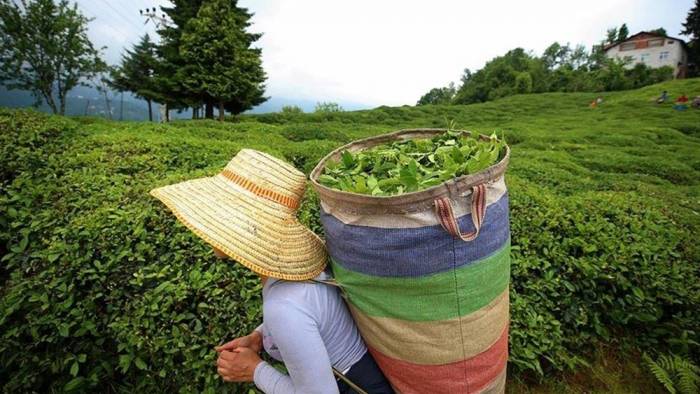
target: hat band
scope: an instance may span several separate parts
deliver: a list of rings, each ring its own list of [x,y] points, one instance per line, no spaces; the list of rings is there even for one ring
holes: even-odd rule
[[[224,169],[221,174],[238,185],[255,194],[258,196],[262,197],[288,207],[295,210],[299,207],[299,201],[293,198],[259,186],[247,179],[227,169]]]

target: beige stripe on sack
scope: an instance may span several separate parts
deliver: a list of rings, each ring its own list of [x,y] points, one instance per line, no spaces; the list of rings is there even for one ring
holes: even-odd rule
[[[401,214],[357,215],[340,210],[329,204],[322,201],[321,205],[324,211],[330,214],[342,222],[346,224],[379,228],[415,228],[440,224],[432,208],[425,211]],[[493,183],[487,185],[486,206],[491,205],[500,199],[507,191],[503,176]],[[456,218],[471,213],[471,198],[467,196],[459,201],[453,200],[453,210]]]
[[[365,315],[350,303],[348,304],[363,337],[369,346],[392,358],[425,365],[438,365],[450,363],[473,357],[487,349],[497,341],[508,323],[509,311],[509,301],[508,288],[503,293],[486,306],[464,317],[446,320],[427,322],[417,322],[381,317],[373,317]],[[461,336],[464,347],[453,346]],[[395,339],[402,338],[401,342]]]

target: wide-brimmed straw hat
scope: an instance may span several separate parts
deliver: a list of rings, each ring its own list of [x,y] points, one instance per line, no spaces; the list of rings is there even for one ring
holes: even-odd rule
[[[266,276],[288,280],[306,280],[314,277],[324,270],[327,260],[325,248],[321,239],[297,220],[296,213],[306,186],[306,176],[291,165],[269,155],[255,150],[243,149],[230,161],[223,171],[212,177],[196,179],[151,190],[150,194],[162,201],[174,213],[177,218],[202,239],[253,271]]]

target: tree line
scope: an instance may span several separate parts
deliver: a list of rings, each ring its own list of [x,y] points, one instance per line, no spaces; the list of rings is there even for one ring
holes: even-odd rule
[[[627,40],[630,31],[625,23],[619,27],[608,29],[605,38],[588,50],[582,45],[573,46],[556,42],[547,47],[542,54],[538,56],[521,48],[512,49],[505,54],[492,59],[481,69],[474,72],[465,68],[458,87],[452,82],[448,86],[432,88],[418,100],[417,105],[434,104],[468,104],[488,101],[516,94],[551,92],[589,92],[623,90],[636,88],[673,78],[673,68],[669,67],[654,68],[638,63],[629,68],[630,59],[615,59],[606,57],[604,49],[608,46]],[[688,47],[689,62],[696,65],[700,64],[700,0],[696,0],[695,5],[689,12],[681,33],[691,37]],[[651,32],[666,36],[666,32],[662,27]]]
[[[87,36],[87,24],[91,21],[81,13],[76,4],[71,4],[66,0],[0,0],[0,83],[11,89],[28,90],[35,96],[37,105],[45,101],[54,113],[64,115],[67,92],[79,85],[93,85],[103,92],[110,88],[122,92],[131,92],[148,103],[149,120],[153,119],[152,102],[166,105],[166,118],[170,111],[191,108],[194,118],[213,118],[216,107],[219,120],[223,120],[226,112],[238,114],[265,101],[264,95],[266,75],[262,65],[260,48],[252,47],[262,34],[248,32],[252,13],[237,5],[237,0],[172,0],[172,6],[161,7],[164,18],[157,31],[160,38],[156,43],[147,34],[123,54],[120,64],[110,67],[102,58],[102,48],[96,48]]]

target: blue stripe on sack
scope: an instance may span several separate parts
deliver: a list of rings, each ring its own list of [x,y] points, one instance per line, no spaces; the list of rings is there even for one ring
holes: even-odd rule
[[[499,200],[488,206],[479,236],[475,240],[467,242],[454,238],[439,225],[416,228],[379,228],[346,224],[321,209],[321,220],[325,230],[327,248],[330,256],[345,269],[369,275],[388,277],[411,277],[427,275],[442,272],[472,263],[493,253],[503,246],[509,239],[508,197],[505,193]],[[470,213],[457,219],[462,232],[469,232],[474,230]]]

